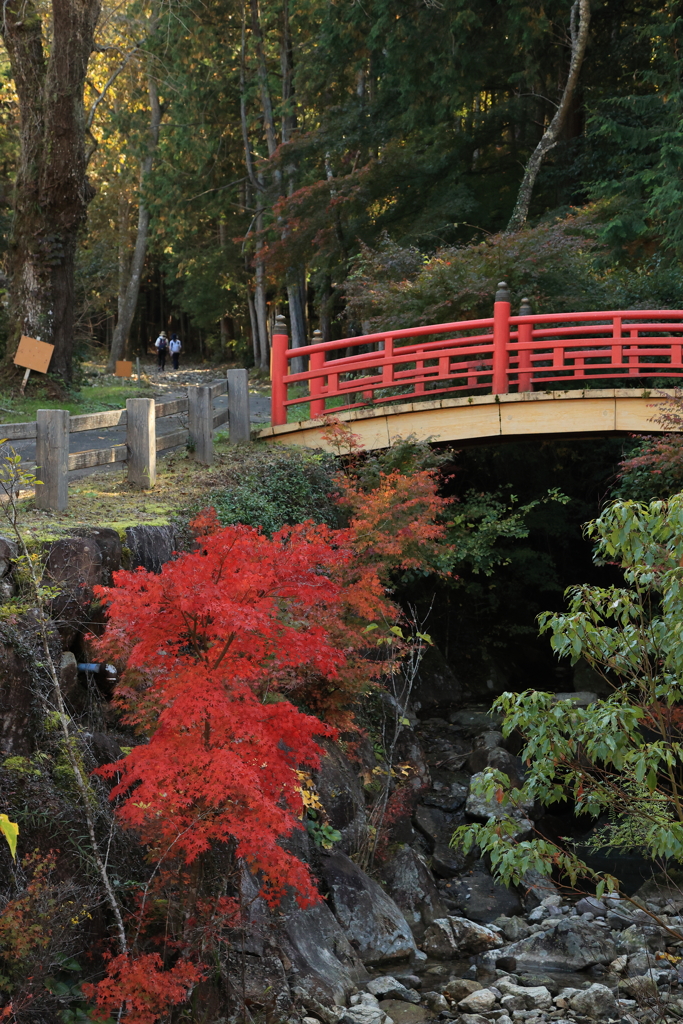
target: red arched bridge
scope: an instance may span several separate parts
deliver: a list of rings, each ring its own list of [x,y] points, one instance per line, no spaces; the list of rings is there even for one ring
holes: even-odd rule
[[[499,285],[491,318],[379,332],[369,335],[290,348],[283,317],[277,319],[272,341],[272,426],[260,432],[265,440],[320,446],[323,416],[331,413],[349,422],[368,448],[384,447],[400,436],[463,441],[484,438],[657,431],[654,408],[683,375],[683,310],[639,310],[533,314],[525,299],[518,315],[511,315],[509,294],[504,282]]]

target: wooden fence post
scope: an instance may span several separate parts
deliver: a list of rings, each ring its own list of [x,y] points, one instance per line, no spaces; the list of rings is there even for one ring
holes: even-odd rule
[[[213,461],[213,406],[211,386],[197,386],[196,406],[195,437],[195,448],[194,459],[201,464],[209,466]]]
[[[196,451],[197,439],[199,431],[198,426],[198,406],[197,402],[198,396],[198,386],[191,385],[186,388],[188,403],[188,443],[194,453]]]
[[[498,284],[498,288],[495,297],[493,320],[492,394],[506,394],[509,390],[508,375],[510,331],[510,296],[507,283],[503,281]]]
[[[68,503],[69,415],[68,410],[50,409],[37,411],[36,418],[37,427],[36,442],[36,474],[41,483],[36,485],[35,498],[36,507],[47,510],[58,511],[66,510]]]
[[[287,386],[284,380],[288,373],[287,351],[289,343],[285,318],[279,314],[275,319],[271,350],[271,425],[279,425],[287,423],[287,413],[285,403],[287,396]]]
[[[144,490],[154,488],[156,481],[156,424],[155,403],[153,399],[141,398],[133,398],[126,401],[127,419],[128,481],[133,487]]]
[[[227,369],[229,443],[249,442],[251,434],[248,374],[247,369]]]

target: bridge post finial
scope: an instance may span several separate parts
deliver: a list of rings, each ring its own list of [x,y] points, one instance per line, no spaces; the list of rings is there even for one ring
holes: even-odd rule
[[[316,329],[313,333],[312,344],[319,344],[323,342],[323,337],[321,329]]]
[[[519,312],[519,316],[527,316],[532,314],[532,308],[528,297],[522,297]]]
[[[281,314],[277,314],[274,319],[273,334],[284,335],[288,334],[286,318]]]
[[[501,302],[499,301],[510,302],[510,294],[508,286],[505,281],[500,281],[497,286],[497,290],[495,296],[495,302]]]

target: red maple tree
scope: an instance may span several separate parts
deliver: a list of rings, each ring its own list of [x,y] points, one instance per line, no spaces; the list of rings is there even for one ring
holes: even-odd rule
[[[330,619],[341,620],[343,597],[330,574],[351,556],[337,532],[311,524],[285,528],[269,539],[250,526],[218,527],[214,517],[206,515],[195,524],[202,533],[196,550],[165,564],[158,576],[143,570],[115,573],[115,586],[98,590],[107,603],[108,627],[99,645],[102,655],[127,664],[115,697],[126,721],[150,737],[117,763],[98,769],[103,776],[118,778],[111,797],[120,801],[117,813],[123,823],[138,830],[142,839],[157,848],[170,846],[189,864],[215,842],[234,843],[234,854],[262,877],[265,897],[275,903],[290,885],[304,904],[318,898],[306,867],[278,842],[297,828],[301,804],[296,768],[318,768],[322,751],[314,737],[333,734],[335,730],[297,708],[280,694],[299,670],[333,679],[344,666],[346,654],[332,642]]]
[[[385,592],[392,572],[427,563],[444,530],[435,521],[443,508],[434,477],[427,472],[407,478],[388,474],[373,494],[362,494],[347,484],[345,500],[353,510],[349,530],[335,530],[311,523],[284,528],[269,538],[250,526],[220,526],[214,510],[207,510],[195,520],[196,549],[165,564],[158,576],[142,569],[114,573],[114,587],[97,589],[107,608],[108,624],[104,637],[97,642],[101,656],[125,665],[115,699],[126,721],[147,739],[120,760],[97,771],[116,781],[111,793],[121,823],[136,830],[158,862],[171,856],[189,866],[207,850],[221,846],[259,878],[262,895],[274,906],[289,888],[304,907],[320,898],[307,867],[281,844],[300,825],[302,798],[297,770],[318,768],[323,751],[317,740],[353,723],[349,704],[381,671],[380,661],[369,656],[368,624],[379,620],[388,632],[401,614]],[[87,988],[100,1013],[115,1012],[124,1002],[130,1024],[149,1024],[173,1004],[179,1003],[202,974],[187,944],[166,941],[166,962],[157,954],[124,952],[110,960],[104,980]],[[194,914],[224,920],[231,915],[204,907],[196,900]],[[302,712],[285,695],[313,710],[318,717]]]

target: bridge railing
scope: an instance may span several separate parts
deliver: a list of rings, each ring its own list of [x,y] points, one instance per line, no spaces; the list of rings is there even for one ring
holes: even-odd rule
[[[325,343],[317,331],[312,345],[290,349],[284,318],[278,316],[272,340],[272,425],[286,424],[288,410],[310,404],[310,418],[315,419],[327,412],[395,402],[423,401],[461,392],[498,394],[529,391],[536,387],[568,383],[580,387],[598,381],[658,378],[673,379],[683,377],[683,310],[638,310],[533,314],[525,298],[518,315],[511,315],[508,287],[502,281],[495,296],[493,316],[489,318],[387,331]]]

